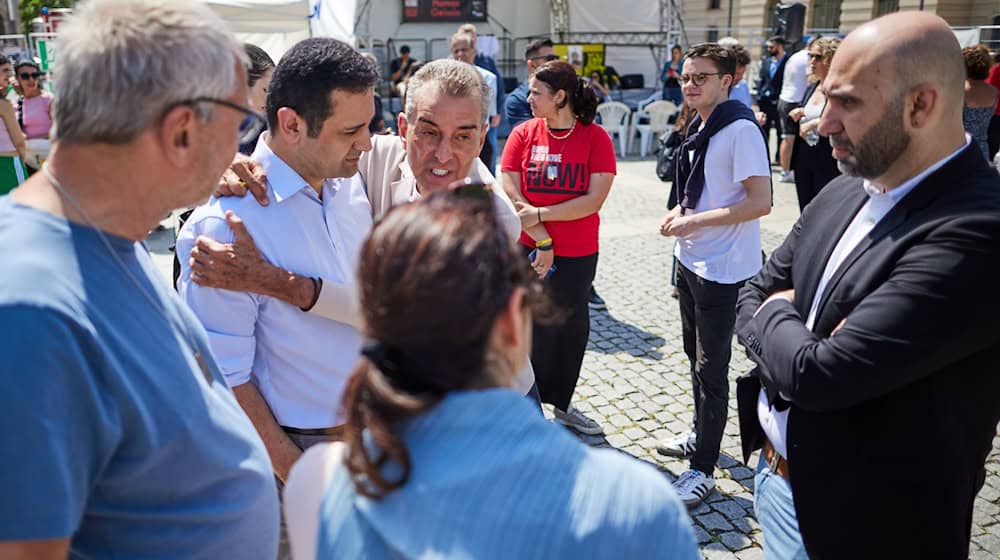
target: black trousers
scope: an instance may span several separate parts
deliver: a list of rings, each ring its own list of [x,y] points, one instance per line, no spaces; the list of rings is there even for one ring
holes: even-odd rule
[[[759,100],[758,105],[761,111],[765,114],[767,119],[763,129],[769,142],[770,140],[770,131],[773,127],[777,133],[778,143],[773,161],[779,161],[780,143],[782,132],[780,116],[777,105],[777,101],[767,100]]]
[[[549,326],[534,322],[531,361],[534,369],[539,392],[542,402],[548,403],[563,411],[569,407],[578,381],[590,331],[590,321],[588,303],[590,289],[595,275],[598,253],[582,257],[554,257],[554,263],[557,269],[545,282],[547,291],[556,311],[565,319]],[[524,247],[525,254],[530,253],[531,248]]]
[[[682,324],[683,346],[691,365],[691,376],[695,409],[694,424],[697,442],[696,450],[690,461],[690,468],[712,476],[718,459],[728,411],[729,389],[728,372],[735,321],[738,293],[745,281],[733,284],[722,284],[703,279],[678,262],[677,285]]]

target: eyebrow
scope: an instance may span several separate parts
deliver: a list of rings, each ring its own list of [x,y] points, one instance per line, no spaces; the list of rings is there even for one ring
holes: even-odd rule
[[[841,100],[856,101],[860,101],[861,97],[849,93],[843,92],[839,92],[827,90],[826,88],[821,87],[822,91],[826,97]]]
[[[421,116],[417,118],[418,123],[423,123],[428,124],[436,128],[440,128],[440,126],[429,118]],[[460,130],[478,129],[480,127],[476,124],[468,124],[466,125],[462,125],[457,128]]]

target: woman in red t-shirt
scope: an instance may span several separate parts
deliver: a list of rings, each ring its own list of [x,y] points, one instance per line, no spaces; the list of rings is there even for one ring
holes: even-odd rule
[[[553,264],[556,269],[548,279],[550,295],[567,317],[556,325],[534,324],[532,361],[541,398],[554,406],[556,420],[586,434],[602,434],[602,427],[570,405],[589,336],[588,298],[598,259],[599,211],[609,192],[616,170],[614,148],[608,133],[594,122],[598,102],[594,92],[578,77],[574,68],[565,62],[553,61],[541,66],[530,80],[528,101],[534,118],[517,126],[509,136],[502,156],[502,180],[504,189],[517,206],[523,229],[520,241],[526,253],[537,251],[532,265],[541,278],[545,278]]]

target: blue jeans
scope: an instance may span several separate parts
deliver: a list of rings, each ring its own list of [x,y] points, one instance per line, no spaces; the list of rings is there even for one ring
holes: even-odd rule
[[[769,469],[761,453],[755,479],[754,506],[755,514],[764,534],[764,560],[809,560],[799,530],[790,483]]]

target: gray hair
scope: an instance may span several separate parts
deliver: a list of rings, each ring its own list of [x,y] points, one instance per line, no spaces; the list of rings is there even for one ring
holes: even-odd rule
[[[427,63],[409,79],[406,91],[406,102],[405,111],[407,119],[411,123],[415,121],[416,101],[419,91],[426,88],[434,87],[450,96],[457,97],[470,97],[478,94],[481,102],[482,112],[482,117],[481,121],[485,123],[489,110],[489,89],[479,72],[474,66],[460,61],[448,59],[441,59]]]
[[[228,32],[222,19],[202,3],[189,0],[89,0],[59,30],[59,55],[56,65],[57,79],[54,94],[54,139],[63,142],[124,144],[133,140],[160,118],[172,105],[200,97],[229,98],[238,86],[237,62],[247,66],[247,58],[242,45]],[[195,109],[201,119],[211,118],[211,108],[203,104]]]

